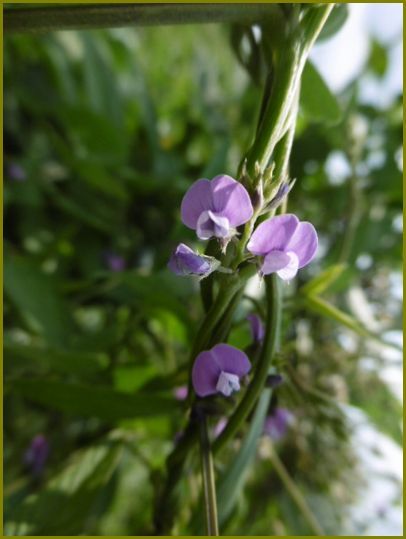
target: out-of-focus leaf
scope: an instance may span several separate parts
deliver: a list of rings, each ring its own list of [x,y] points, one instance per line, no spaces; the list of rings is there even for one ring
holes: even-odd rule
[[[121,446],[116,443],[110,442],[76,453],[68,466],[48,482],[44,488],[37,494],[30,494],[21,504],[9,506],[5,500],[6,518],[6,535],[48,535],[59,536],[63,533],[69,535],[80,535],[92,510],[116,466],[121,452]]]
[[[348,17],[348,8],[347,4],[343,3],[344,4],[336,4],[333,11],[328,18],[323,28],[318,37],[318,41],[322,41],[330,38],[336,34],[342,27],[345,23]]]
[[[24,370],[34,370],[39,367],[53,370],[64,373],[81,374],[88,374],[100,371],[107,366],[107,358],[105,354],[76,352],[37,346],[12,343],[9,338],[5,343],[4,347],[5,365],[6,369],[18,366]]]
[[[350,315],[342,311],[322,298],[315,296],[306,296],[304,303],[307,308],[316,313],[331,319],[347,327],[363,337],[371,337],[371,334],[364,328]]]
[[[271,389],[266,389],[262,394],[247,432],[240,448],[238,452],[224,473],[220,478],[217,484],[219,521],[220,525],[225,522],[230,515],[233,509],[244,484],[248,470],[256,455],[258,439],[263,431],[263,427],[271,396]]]
[[[117,78],[109,63],[104,60],[102,48],[103,41],[94,39],[84,31],[81,35],[84,45],[84,73],[86,94],[93,109],[103,115],[107,116],[116,127],[121,127],[123,121],[122,100],[117,85]]]
[[[118,367],[114,369],[114,383],[115,387],[118,391],[129,392],[134,392],[147,383],[156,375],[156,368],[152,365],[147,365],[145,366],[128,366]]]
[[[175,399],[171,397],[156,394],[152,397],[150,393],[142,393],[130,394],[116,391],[107,387],[90,386],[47,380],[18,380],[13,383],[12,390],[20,393],[29,400],[68,414],[83,417],[95,417],[107,421],[164,415],[173,413],[180,407]]]
[[[127,304],[135,304],[143,308],[145,313],[150,312],[151,309],[161,308],[176,313],[176,316],[184,322],[187,328],[191,324],[190,313],[185,304],[185,301],[193,289],[193,283],[184,279],[180,285],[179,277],[173,276],[167,271],[149,276],[144,276],[135,271],[128,271],[121,274],[119,278],[118,284],[109,294],[109,296]]]
[[[374,40],[371,45],[371,49],[369,61],[369,65],[374,74],[382,78],[385,74],[388,66],[388,53],[386,48],[381,44],[378,41]]]
[[[311,62],[307,62],[303,72],[301,88],[300,102],[306,115],[311,122],[322,122],[328,124],[334,124],[340,121],[342,114],[339,103],[328,87],[323,79],[317,70]]]
[[[50,345],[58,347],[66,346],[69,334],[73,326],[71,315],[66,305],[58,292],[55,280],[41,272],[33,263],[20,256],[6,254],[4,262],[4,285],[6,293],[20,311],[21,315],[34,330],[43,335]]]
[[[337,264],[330,267],[323,271],[317,276],[301,287],[300,292],[305,295],[319,295],[325,291],[341,276],[343,272],[346,268],[346,264]]]

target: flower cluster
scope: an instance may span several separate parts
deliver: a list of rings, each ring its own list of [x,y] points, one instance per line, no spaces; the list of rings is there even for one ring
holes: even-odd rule
[[[186,226],[196,231],[197,237],[202,240],[218,238],[224,247],[237,232],[237,228],[253,219],[254,211],[249,194],[243,185],[227,175],[219,175],[211,180],[199,179],[186,192],[181,205],[181,219]],[[260,274],[265,275],[276,272],[281,279],[289,281],[294,277],[299,269],[307,265],[315,256],[318,242],[316,230],[309,222],[302,222],[292,213],[269,218],[260,224],[253,233],[246,247],[253,259],[260,261]],[[204,277],[221,268],[220,262],[214,258],[197,253],[181,242],[172,254],[168,266],[176,275],[196,275]],[[278,202],[289,192],[290,186],[282,184],[277,194]]]
[[[186,226],[195,231],[200,240],[218,239],[224,252],[230,240],[236,236],[238,227],[250,222],[252,229],[258,215],[278,207],[293,185],[285,182],[280,185],[268,200],[261,199],[259,203],[255,203],[255,212],[249,193],[243,185],[228,175],[218,175],[211,180],[199,179],[186,192],[181,205],[181,219]],[[294,277],[299,269],[307,265],[315,257],[318,241],[317,234],[313,226],[307,222],[301,222],[294,214],[285,214],[272,217],[260,223],[251,235],[247,243],[240,246],[244,259],[257,264],[261,276],[275,273],[282,279],[288,281]],[[192,381],[195,392],[200,397],[221,394],[227,397],[240,389],[240,381],[250,372],[251,364],[245,353],[229,345],[221,343],[208,350],[203,351],[196,357],[192,372]],[[232,271],[228,268],[223,268],[220,261],[213,257],[200,254],[181,242],[176,248],[169,261],[168,268],[177,275],[196,275],[203,278],[215,271]],[[260,319],[255,314],[248,317],[254,342],[260,343],[264,338],[264,328]]]

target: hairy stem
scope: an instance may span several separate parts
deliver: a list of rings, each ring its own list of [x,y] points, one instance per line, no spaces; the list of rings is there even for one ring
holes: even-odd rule
[[[4,32],[45,32],[59,30],[78,30],[102,28],[148,26],[159,25],[191,24],[214,23],[225,22],[229,23],[241,21],[252,24],[271,19],[275,16],[280,17],[279,9],[276,4],[160,4],[123,4],[113,5],[101,4],[97,5],[85,4],[53,7],[44,7],[8,9],[4,9]]]
[[[200,427],[200,443],[202,470],[203,485],[205,506],[207,534],[209,536],[219,536],[216,493],[213,459],[210,444],[208,433],[207,420],[205,415],[203,412],[199,419]]]
[[[281,316],[281,305],[282,301],[280,287],[279,278],[275,273],[265,277],[267,304],[267,315],[265,329],[265,337],[263,346],[253,378],[244,396],[237,407],[220,436],[218,437],[213,445],[213,452],[215,453],[221,449],[227,441],[233,437],[239,430],[245,420],[253,408],[259,396],[265,385],[272,359],[277,347],[279,337]]]

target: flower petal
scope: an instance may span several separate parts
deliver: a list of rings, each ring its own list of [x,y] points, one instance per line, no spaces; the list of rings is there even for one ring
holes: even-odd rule
[[[299,224],[298,218],[292,214],[283,215],[271,218],[265,221],[258,226],[252,235],[250,240],[247,245],[247,249],[252,253],[256,255],[260,255],[264,256],[272,251],[285,251],[289,241],[290,240]]]
[[[264,339],[265,331],[263,323],[261,319],[257,314],[252,313],[247,316],[247,320],[249,321],[250,325],[251,332],[252,338],[254,342],[260,342]]]
[[[298,271],[299,264],[299,260],[294,252],[287,252],[286,254],[289,258],[288,264],[283,268],[277,271],[278,276],[285,281],[289,281],[295,277]]]
[[[229,176],[227,175],[218,175],[212,181],[212,194],[214,207],[214,211],[222,216],[227,217],[231,226],[236,227],[249,221],[253,214],[253,207],[248,193],[244,186]]]
[[[299,268],[301,268],[308,264],[314,257],[316,253],[318,245],[318,240],[317,233],[313,225],[308,222],[300,222],[293,235],[290,239],[287,246],[286,251],[293,251],[297,256],[299,260]]]
[[[213,356],[212,351],[204,351],[198,355],[194,363],[192,371],[192,381],[195,392],[198,396],[203,397],[217,393],[217,388],[216,388],[219,376],[221,372],[221,368]]]
[[[265,275],[280,271],[281,270],[289,265],[291,259],[287,253],[280,251],[274,250],[276,251],[272,251],[265,256],[261,269],[262,273]]]
[[[207,179],[199,179],[190,187],[184,196],[181,205],[181,218],[183,223],[188,227],[192,229],[196,229],[197,222],[202,212],[214,209],[213,204],[211,182]]]
[[[241,378],[249,372],[251,368],[251,364],[245,353],[238,349],[230,345],[221,343],[213,347],[210,352],[215,360],[217,365],[221,371],[237,375]]]
[[[181,243],[172,254],[168,264],[170,270],[177,275],[206,275],[212,272],[215,268],[214,259],[196,253],[185,244]]]

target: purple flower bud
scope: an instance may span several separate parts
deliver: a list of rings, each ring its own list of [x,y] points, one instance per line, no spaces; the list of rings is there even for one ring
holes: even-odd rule
[[[284,199],[289,193],[293,187],[295,182],[295,180],[293,180],[293,181],[289,183],[287,182],[283,182],[280,184],[277,192],[270,202],[267,206],[267,211],[271,209],[275,209],[282,203]]]
[[[8,167],[8,173],[10,180],[14,181],[21,182],[25,181],[27,178],[26,173],[23,167],[17,163],[11,163]]]
[[[194,364],[192,372],[192,381],[195,392],[198,396],[203,397],[220,393],[225,396],[229,396],[234,392],[240,390],[240,379],[246,375],[251,369],[251,365],[249,360],[245,353],[232,346],[223,343],[215,345],[211,350],[201,352],[197,357]]]
[[[317,233],[312,224],[305,222],[300,222],[296,216],[292,214],[285,214],[266,220],[259,225],[252,235],[247,245],[247,249],[255,255],[263,257],[263,261],[261,269],[262,274],[268,274],[276,272],[283,280],[290,280],[295,276],[299,268],[306,266],[314,257],[317,251],[318,241]]]
[[[264,326],[261,319],[258,315],[252,313],[247,316],[247,320],[249,321],[250,325],[251,333],[253,341],[257,343],[261,342],[264,338],[265,334]]]
[[[197,236],[204,240],[214,237],[225,239],[230,238],[235,232],[235,228],[249,221],[253,214],[253,207],[248,193],[241,183],[226,175],[218,175],[213,180],[199,179],[193,184],[186,193],[181,203],[181,215],[183,223],[188,227],[197,231]]]
[[[49,452],[49,444],[44,435],[38,435],[33,438],[29,447],[25,453],[24,458],[24,462],[30,469],[33,474],[37,476],[41,474],[48,458]]]
[[[223,417],[221,418],[220,418],[216,425],[215,425],[213,433],[215,438],[217,438],[223,431],[227,424],[227,419]]]
[[[174,389],[174,395],[176,399],[177,400],[182,401],[186,399],[188,394],[188,390],[187,386],[179,386]]]
[[[268,416],[265,422],[264,429],[264,433],[270,437],[275,440],[279,440],[285,436],[289,428],[292,424],[294,420],[294,415],[288,410],[286,408],[278,407],[273,411],[272,415]]]
[[[220,266],[220,262],[214,258],[196,253],[184,244],[180,243],[172,254],[168,264],[169,269],[177,275],[195,275],[206,276],[215,271]]]
[[[120,272],[125,270],[126,268],[126,262],[124,258],[120,255],[117,254],[113,252],[106,252],[104,256],[105,264],[110,271],[116,272]]]

